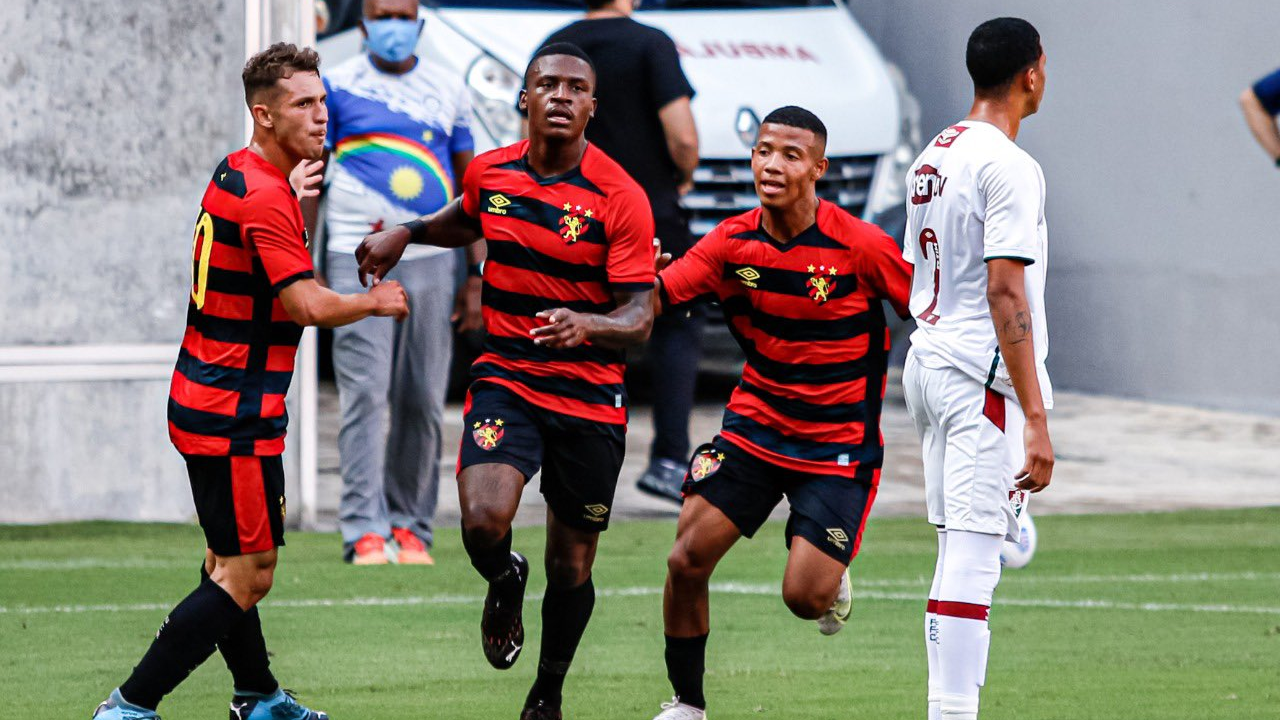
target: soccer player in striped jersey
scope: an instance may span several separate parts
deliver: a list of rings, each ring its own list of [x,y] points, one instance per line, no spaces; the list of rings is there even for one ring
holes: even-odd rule
[[[484,351],[473,366],[458,468],[464,544],[475,568],[490,583],[481,626],[483,647],[488,662],[500,669],[512,667],[524,643],[522,604],[529,563],[512,548],[511,524],[526,482],[541,469],[541,490],[548,503],[546,556],[547,589],[542,606],[542,648],[536,680],[522,711],[521,720],[559,719],[563,681],[595,604],[591,572],[600,531],[606,530],[623,453],[627,413],[623,379],[623,348],[643,343],[651,329],[654,268],[652,215],[644,191],[615,163],[584,139],[583,132],[594,109],[594,67],[578,47],[562,43],[541,48],[529,65],[519,103],[528,110],[530,139],[476,157],[463,179],[463,196],[433,215],[366,238],[357,252],[361,272],[377,281],[394,265],[409,242],[458,247],[485,237],[489,255],[483,270],[482,312],[488,335]]]
[[[752,153],[752,168],[761,207],[722,222],[685,255],[658,274],[658,312],[707,295],[721,302],[731,331],[747,357],[741,381],[729,400],[718,437],[695,451],[685,483],[686,497],[669,561],[664,603],[667,671],[676,696],[656,718],[663,720],[698,720],[705,717],[704,660],[709,628],[708,581],[718,562],[742,535],[752,537],[785,495],[792,506],[785,537],[790,550],[782,584],[783,600],[797,617],[816,620],[823,635],[836,633],[852,610],[847,567],[859,549],[864,523],[876,493],[884,451],[879,425],[885,383],[889,340],[881,299],[906,317],[910,272],[895,243],[883,231],[816,197],[816,182],[827,169],[825,125],[806,109],[785,106],[764,117]]]
[[[318,73],[319,58],[313,49],[278,43],[249,59],[241,76],[255,125],[250,145],[224,158],[205,190],[195,229],[187,327],[173,377],[168,411],[171,440],[186,462],[197,513],[207,544],[198,587],[171,611],[130,677],[94,713],[95,720],[145,720],[156,718],[156,705],[218,648],[234,678],[231,720],[325,720],[327,715],[307,709],[280,688],[271,672],[256,605],[270,590],[283,533],[285,506],[282,456],[287,419],[284,402],[303,325],[338,326],[376,315],[403,318],[409,314],[405,294],[398,284],[388,282],[364,294],[338,295],[315,282],[298,200],[288,178],[295,167],[321,156],[326,128],[325,90]]]

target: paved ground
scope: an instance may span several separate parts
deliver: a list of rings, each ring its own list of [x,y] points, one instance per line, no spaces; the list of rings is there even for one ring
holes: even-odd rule
[[[1035,514],[1147,511],[1280,505],[1280,419],[1059,392],[1049,421],[1058,458],[1052,487],[1032,501]],[[923,480],[917,435],[906,414],[897,377],[890,380],[883,425],[887,451],[885,467],[874,512],[881,515],[921,515],[923,511]],[[636,492],[633,481],[644,469],[652,431],[648,407],[633,408],[625,463],[614,508],[614,518],[675,517],[678,507]],[[333,385],[321,385],[319,509],[322,529],[336,529],[336,512],[341,487],[336,446],[337,426],[337,396]],[[457,526],[458,504],[453,482],[460,431],[460,405],[446,409],[446,437],[438,521],[441,526]],[[698,405],[691,424],[694,444],[711,439],[717,430],[723,405],[708,401]],[[534,479],[516,522],[526,524],[538,523],[546,512]]]

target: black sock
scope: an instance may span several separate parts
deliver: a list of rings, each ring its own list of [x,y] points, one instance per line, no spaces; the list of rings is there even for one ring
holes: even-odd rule
[[[248,692],[266,695],[273,694],[280,686],[270,670],[270,662],[261,627],[259,612],[256,606],[245,612],[239,621],[232,625],[225,636],[219,641],[217,646],[233,678],[234,688],[237,692]],[[209,578],[203,562],[200,568],[202,582]]]
[[[474,568],[488,581],[492,581],[500,576],[510,568],[512,564],[511,558],[512,534],[509,529],[504,537],[495,544],[488,547],[478,545],[471,537],[464,524],[462,531],[463,544]]]
[[[540,658],[536,679],[525,704],[529,707],[539,699],[554,707],[560,707],[563,685],[570,665],[593,611],[595,600],[593,581],[589,578],[577,587],[566,589],[547,586],[542,608],[542,640]]]
[[[680,702],[701,709],[706,709],[706,702],[703,690],[703,678],[705,670],[705,649],[708,636],[703,635],[689,638],[666,637],[665,657],[668,676],[675,694]]]
[[[172,610],[157,633],[156,638],[129,678],[119,689],[128,703],[155,710],[162,698],[175,688],[214,652],[216,644],[244,614],[228,593],[211,580],[206,580]]]

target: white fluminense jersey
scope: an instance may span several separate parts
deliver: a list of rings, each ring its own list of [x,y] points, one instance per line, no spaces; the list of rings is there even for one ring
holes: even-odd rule
[[[1013,257],[1028,262],[1025,273],[1026,295],[1032,318],[1036,365],[1046,409],[1052,406],[1052,391],[1045,365],[1048,347],[1044,294],[1048,247],[1044,209],[1045,181],[1039,164],[995,126],[981,121],[963,121],[944,130],[921,153],[907,174],[908,194],[904,258],[915,266],[909,307],[918,324],[910,339],[918,360],[927,367],[953,366],[1006,395],[1016,399],[1006,367],[1000,355],[987,297],[987,260]]]

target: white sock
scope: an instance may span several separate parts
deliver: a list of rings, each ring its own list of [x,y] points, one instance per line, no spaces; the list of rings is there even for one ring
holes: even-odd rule
[[[941,585],[943,565],[946,549],[946,530],[940,526],[937,530],[938,545],[937,562],[925,614],[924,627],[928,666],[928,720],[941,720],[940,698],[941,694],[941,679],[938,663],[938,617],[935,611]]]
[[[941,720],[977,720],[980,687],[984,684],[990,638],[987,619],[993,594],[1000,577],[999,555],[1003,540],[1001,536],[953,530],[948,530],[936,611],[938,618],[938,668],[940,672],[939,702]]]

